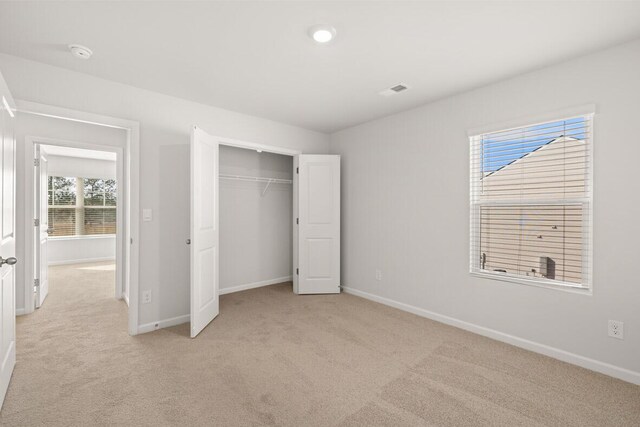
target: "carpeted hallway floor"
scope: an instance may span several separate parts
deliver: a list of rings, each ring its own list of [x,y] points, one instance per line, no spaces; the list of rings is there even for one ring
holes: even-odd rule
[[[26,426],[51,425],[77,426],[106,425],[192,426],[307,425],[371,426],[375,425],[492,426],[640,426],[640,387],[633,385],[349,295],[294,296],[288,283],[222,296],[220,316],[196,339],[188,339],[188,324],[134,337],[126,335],[126,304],[112,299],[114,272],[103,264],[51,267],[50,294],[44,306],[34,314],[17,318],[17,365],[0,417],[1,425]]]

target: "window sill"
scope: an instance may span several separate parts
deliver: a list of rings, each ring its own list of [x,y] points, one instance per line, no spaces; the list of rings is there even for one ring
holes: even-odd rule
[[[91,235],[69,236],[53,236],[48,238],[48,240],[59,241],[63,241],[70,240],[68,241],[79,240],[93,240],[115,238],[117,234],[103,234],[99,235]]]
[[[471,271],[470,275],[475,277],[495,280],[519,284],[541,288],[549,289],[567,292],[575,294],[592,296],[592,289],[572,284],[563,284],[553,281],[541,279],[529,279],[522,277],[516,277],[500,273],[487,272]]]

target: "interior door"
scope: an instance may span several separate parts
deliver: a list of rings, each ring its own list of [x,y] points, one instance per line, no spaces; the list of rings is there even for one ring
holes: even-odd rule
[[[218,167],[219,144],[216,139],[199,128],[194,126],[191,132],[191,234],[190,252],[191,284],[191,310],[190,314],[192,338],[202,331],[219,313],[219,250]]]
[[[39,181],[36,187],[36,217],[39,225],[37,227],[37,236],[35,272],[36,283],[35,290],[35,302],[36,308],[41,307],[48,294],[48,236],[49,232],[48,215],[48,160],[46,155],[39,145],[36,149],[36,175]]]
[[[0,105],[1,112],[0,125],[0,154],[1,158],[0,163],[0,200],[1,204],[0,213],[0,329],[0,406],[3,402],[8,387],[16,360],[15,345],[15,274],[13,266],[16,262],[15,255],[15,142],[14,126],[15,120],[6,108],[7,104],[14,108],[11,97],[1,76],[0,77],[0,95],[3,99]]]
[[[298,225],[297,242],[293,249],[297,252],[297,270],[294,277],[294,291],[299,294],[324,294],[340,292],[340,155],[298,155],[294,160],[297,173],[297,184],[294,189],[297,193],[297,221]]]

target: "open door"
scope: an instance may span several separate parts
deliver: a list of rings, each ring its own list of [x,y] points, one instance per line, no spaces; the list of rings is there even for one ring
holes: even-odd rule
[[[199,128],[194,126],[191,131],[191,233],[190,242],[191,292],[191,334],[192,338],[202,331],[219,313],[219,270],[218,266],[219,254],[218,248],[219,240],[218,179],[218,158],[219,148],[217,140]]]
[[[297,210],[297,238],[293,248],[297,256],[296,271],[294,277],[294,292],[301,294],[327,294],[340,292],[340,155],[300,155],[295,157],[294,163],[297,173],[294,179],[295,203]]]
[[[35,304],[36,308],[41,307],[48,294],[48,235],[50,231],[48,221],[48,160],[46,155],[38,144],[36,147],[36,166],[35,170],[37,182],[35,194],[35,200],[37,240],[35,247]]]
[[[15,110],[12,99],[0,74],[0,76],[0,131],[0,200],[1,204],[0,215],[0,406],[3,402],[15,364],[16,358],[15,335],[15,272],[14,265],[17,261],[15,257],[15,138],[14,128],[15,124],[14,113],[7,108]]]

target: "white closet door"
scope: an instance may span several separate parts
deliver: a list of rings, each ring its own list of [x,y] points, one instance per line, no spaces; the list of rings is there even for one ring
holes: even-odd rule
[[[218,158],[219,148],[217,140],[199,128],[193,127],[191,133],[191,244],[190,249],[191,261],[191,334],[192,338],[202,331],[219,313],[219,250],[218,169]]]
[[[297,273],[297,294],[324,294],[340,292],[340,155],[300,155],[296,157],[297,170],[298,238],[297,247],[298,262]]]

